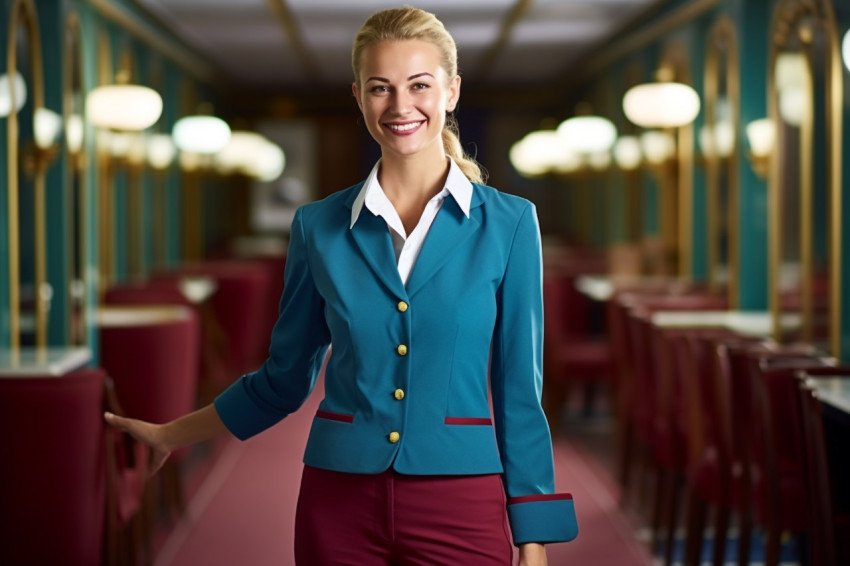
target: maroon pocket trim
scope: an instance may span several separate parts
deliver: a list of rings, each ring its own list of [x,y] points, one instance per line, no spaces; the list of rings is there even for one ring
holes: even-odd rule
[[[343,414],[320,410],[316,412],[316,417],[324,419],[348,423],[353,423],[354,415]]]
[[[508,505],[514,504],[545,501],[560,500],[572,500],[573,498],[572,494],[568,493],[562,494],[539,494],[515,497],[508,499]]]
[[[444,424],[449,425],[483,425],[488,426],[492,424],[491,419],[487,418],[470,418],[450,417],[446,417],[444,423]]]

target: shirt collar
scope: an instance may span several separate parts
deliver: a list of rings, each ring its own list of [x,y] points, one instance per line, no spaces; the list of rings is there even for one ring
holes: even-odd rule
[[[473,189],[472,184],[460,169],[453,159],[449,157],[450,166],[444,189],[452,196],[468,219],[470,212]],[[352,206],[350,228],[354,226],[364,206],[368,209],[372,210],[367,202],[367,196],[369,199],[368,203],[374,202],[374,197],[369,194],[378,191],[383,192],[377,178],[380,162],[380,158],[370,172]]]

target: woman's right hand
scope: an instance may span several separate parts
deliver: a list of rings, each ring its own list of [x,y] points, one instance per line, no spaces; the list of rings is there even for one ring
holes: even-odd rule
[[[148,473],[152,476],[159,470],[172,452],[172,448],[168,446],[164,439],[164,426],[135,419],[118,416],[110,412],[106,412],[104,418],[108,424],[130,435],[138,441],[148,446],[151,450],[151,455]]]

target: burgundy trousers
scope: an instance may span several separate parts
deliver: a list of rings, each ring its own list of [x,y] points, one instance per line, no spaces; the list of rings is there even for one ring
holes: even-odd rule
[[[376,475],[351,474],[324,470],[305,465],[297,507],[295,531],[295,556],[297,566],[436,566],[457,565],[480,566],[509,566],[513,557],[506,515],[506,502],[500,475],[454,476],[413,476],[400,474],[392,470]]]

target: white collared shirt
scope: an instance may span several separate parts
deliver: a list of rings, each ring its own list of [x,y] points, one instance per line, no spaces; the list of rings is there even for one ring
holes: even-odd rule
[[[403,283],[406,284],[430,228],[446,197],[452,196],[466,216],[469,217],[472,192],[472,184],[462,172],[453,159],[449,157],[450,166],[445,185],[442,191],[429,200],[417,224],[409,235],[405,231],[403,224],[398,213],[384,192],[378,180],[379,160],[374,166],[352,206],[350,229],[354,226],[364,206],[369,212],[384,219],[387,224],[393,243],[399,274]]]

